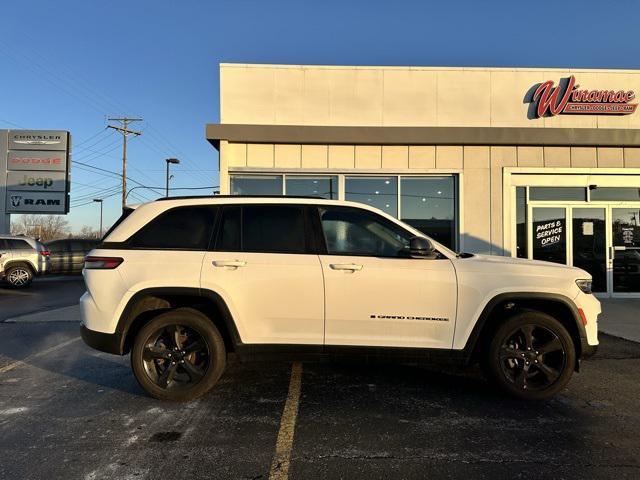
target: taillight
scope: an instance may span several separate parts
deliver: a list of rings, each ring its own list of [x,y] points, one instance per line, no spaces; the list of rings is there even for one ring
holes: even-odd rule
[[[44,249],[39,252],[42,256],[49,257],[50,255],[50,251],[48,249]]]
[[[124,260],[123,258],[117,257],[88,256],[85,258],[84,267],[86,269],[114,269],[118,267]]]

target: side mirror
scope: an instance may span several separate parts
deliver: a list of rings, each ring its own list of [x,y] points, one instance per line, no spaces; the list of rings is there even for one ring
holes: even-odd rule
[[[409,248],[411,257],[418,258],[435,258],[435,251],[433,245],[429,241],[429,240],[423,237],[411,237]]]

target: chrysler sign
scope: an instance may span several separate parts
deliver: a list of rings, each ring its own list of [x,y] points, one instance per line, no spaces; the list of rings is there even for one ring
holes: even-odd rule
[[[5,156],[0,165],[6,166],[6,171],[0,172],[0,183],[6,185],[4,203],[6,213],[29,213],[62,214],[68,213],[69,203],[69,158],[70,136],[68,132],[62,131],[8,130],[0,134],[6,133],[7,151],[0,154]]]
[[[625,115],[634,113],[638,104],[632,102],[636,98],[634,90],[592,89],[583,89],[576,83],[576,79],[573,75],[563,81],[564,86],[554,86],[553,80],[549,80],[542,83],[537,87],[533,95],[532,102],[537,103],[536,112],[537,117],[552,116],[560,114],[604,114]]]

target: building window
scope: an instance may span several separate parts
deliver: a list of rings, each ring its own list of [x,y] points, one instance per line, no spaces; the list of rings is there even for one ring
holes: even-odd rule
[[[527,224],[527,208],[526,187],[516,187],[516,254],[518,258],[528,258]]]
[[[583,187],[530,187],[529,192],[530,200],[545,201],[586,201],[586,189]]]
[[[297,196],[304,196],[319,197],[327,199],[338,199],[338,176],[299,176],[287,175],[285,181],[285,189],[286,195]]]
[[[410,225],[450,248],[455,248],[455,185],[454,178],[450,176],[444,177],[434,177],[401,177],[400,191],[401,195],[401,219]]]
[[[255,195],[259,196],[270,195],[282,195],[282,175],[231,175],[230,190],[232,195]]]
[[[345,199],[370,205],[383,211],[395,217],[398,217],[398,179],[396,176],[380,177],[370,177],[358,176],[358,177],[345,177]]]
[[[537,207],[532,209],[532,216],[533,242],[532,247],[533,259],[563,264],[567,264],[567,248],[566,219],[565,208],[545,208]]]
[[[640,188],[618,187],[596,187],[591,190],[590,197],[592,201],[640,201]]]

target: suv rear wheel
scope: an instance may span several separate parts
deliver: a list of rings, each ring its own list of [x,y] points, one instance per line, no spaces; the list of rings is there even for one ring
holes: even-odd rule
[[[15,288],[24,288],[30,285],[33,279],[33,274],[30,268],[21,264],[8,267],[5,272],[5,279],[7,283],[11,286]]]
[[[162,400],[183,401],[194,399],[206,393],[215,385],[223,373],[226,362],[226,352],[222,336],[211,320],[197,310],[186,308],[180,308],[160,314],[144,326],[138,333],[135,339],[131,354],[132,369],[137,380],[144,390],[154,397]]]
[[[535,400],[543,400],[552,397],[565,387],[572,375],[576,358],[575,348],[571,337],[565,328],[559,321],[544,313],[535,311],[527,311],[515,315],[505,322],[496,332],[491,342],[485,366],[485,370],[490,378],[501,388],[511,394],[524,399]]]

